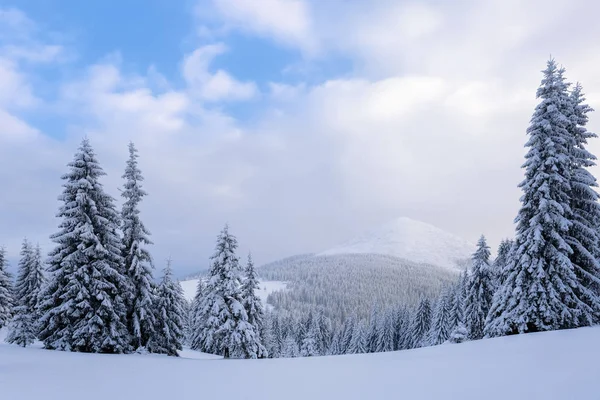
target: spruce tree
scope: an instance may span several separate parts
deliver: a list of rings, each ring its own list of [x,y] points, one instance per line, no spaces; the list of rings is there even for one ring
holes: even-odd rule
[[[305,329],[305,333],[302,339],[300,350],[300,354],[304,357],[317,356],[321,355],[319,343],[320,332],[319,329],[319,324],[318,320],[314,314],[309,320],[309,326]]]
[[[154,313],[156,317],[152,335],[149,340],[148,345],[148,351],[155,353],[166,354],[170,356],[178,356],[178,350],[181,350],[184,338],[185,302],[181,285],[172,279],[171,261],[169,260],[165,269],[163,277],[157,290]]]
[[[191,333],[190,344],[191,349],[199,351],[206,351],[204,348],[204,340],[203,307],[205,299],[206,289],[204,281],[200,276],[197,284],[196,293],[191,305],[190,328]]]
[[[590,308],[578,294],[585,292],[585,287],[578,280],[572,260],[573,250],[568,242],[573,223],[573,213],[570,203],[572,160],[572,152],[575,142],[569,131],[572,104],[562,70],[558,68],[554,60],[549,60],[536,96],[542,100],[536,108],[527,131],[529,139],[526,145],[529,149],[524,163],[525,179],[520,185],[523,192],[521,208],[518,215],[514,254],[507,268],[507,278],[495,295],[486,326],[486,334],[492,336],[550,330],[577,326],[582,315],[582,311]]]
[[[464,328],[465,321],[464,317],[465,313],[465,309],[464,305],[466,296],[466,292],[468,280],[468,276],[466,271],[463,271],[458,281],[454,287],[450,297],[451,305],[449,328],[450,332],[452,332],[461,324]]]
[[[356,321],[353,325],[353,330],[351,339],[347,349],[346,350],[346,354],[359,354],[368,352],[368,332],[366,326],[365,320]]]
[[[62,219],[59,232],[50,237],[57,245],[50,254],[49,264],[50,280],[45,290],[41,308],[43,314],[40,321],[41,331],[39,336],[46,348],[86,352],[120,353],[129,350],[129,337],[126,324],[127,311],[124,297],[128,295],[129,285],[123,269],[120,238],[118,233],[119,215],[115,208],[113,198],[105,192],[99,178],[105,175],[87,138],[84,138],[70,166],[69,172],[63,176],[63,193],[59,198],[63,203],[57,216]]]
[[[150,234],[140,218],[139,204],[147,194],[142,188],[143,177],[137,161],[138,155],[134,143],[129,143],[129,158],[126,164],[125,172],[122,177],[125,181],[121,195],[125,199],[121,210],[123,237],[122,241],[123,245],[122,255],[124,260],[124,268],[131,287],[131,292],[127,299],[129,331],[133,347],[137,349],[145,347],[153,333],[155,323],[153,313],[153,294],[152,258],[145,246],[153,244],[149,238]]]
[[[586,104],[581,85],[577,83],[570,96],[572,110],[571,121],[569,131],[574,140],[574,145],[572,149],[571,196],[572,223],[567,241],[573,251],[570,257],[580,284],[575,290],[575,294],[585,303],[585,307],[580,307],[581,314],[578,325],[592,325],[600,316],[600,255],[600,208],[599,197],[595,189],[598,185],[595,177],[589,172],[588,168],[595,166],[596,157],[589,152],[586,148],[589,139],[597,137],[597,135],[587,130],[588,114],[593,109]]]
[[[243,282],[241,290],[242,302],[247,315],[248,323],[254,327],[254,331],[259,334],[258,337],[259,339],[256,344],[258,349],[257,354],[257,358],[266,358],[268,355],[267,351],[263,344],[263,339],[260,333],[263,332],[263,324],[264,316],[261,299],[256,294],[259,289],[259,284],[255,273],[254,266],[251,254],[249,254],[245,271],[245,278]]]
[[[429,334],[429,343],[432,345],[438,345],[444,343],[449,337],[451,333],[451,329],[450,325],[451,323],[452,302],[453,292],[447,289],[442,292],[433,311],[431,328]]]
[[[512,248],[514,243],[512,240],[506,239],[507,240],[502,240],[498,248],[497,256],[493,263],[493,271],[495,283],[495,291],[502,285],[506,278],[506,269],[510,261]]]
[[[426,298],[422,298],[415,313],[414,313],[409,332],[407,348],[415,348],[424,347],[429,345],[429,339],[428,335],[431,325],[431,310],[430,301]]]
[[[283,349],[282,347],[281,357],[286,358],[294,358],[300,356],[300,351],[296,339],[290,334],[288,334],[285,339],[283,343]]]
[[[8,270],[8,262],[6,258],[6,252],[4,248],[0,246],[0,329],[7,325],[10,321],[12,317],[14,304],[12,281],[12,277]]]
[[[388,310],[386,313],[380,314],[377,332],[377,344],[374,352],[386,352],[394,350],[394,334],[395,336],[394,316],[392,312]]]
[[[39,296],[42,287],[45,281],[41,260],[41,256],[39,246],[35,250],[26,239],[24,239],[21,250],[21,258],[19,262],[19,270],[17,280],[15,287],[15,315],[11,325],[11,329],[7,338],[7,342],[17,344],[24,347],[33,343],[37,335],[37,324]]]
[[[486,317],[490,309],[494,293],[494,277],[490,263],[490,250],[484,236],[481,236],[477,244],[477,249],[472,258],[472,269],[468,279],[465,302],[465,323],[470,339],[479,339],[483,337]]]
[[[241,269],[235,252],[237,248],[237,239],[229,233],[227,224],[218,236],[215,254],[211,258],[212,262],[209,278],[206,289],[206,295],[202,304],[202,310],[201,317],[203,321],[201,336],[204,342],[203,346],[206,352],[222,355],[226,358],[257,358],[259,353],[260,337],[253,325],[248,322],[248,317],[243,305],[243,301],[241,293]]]

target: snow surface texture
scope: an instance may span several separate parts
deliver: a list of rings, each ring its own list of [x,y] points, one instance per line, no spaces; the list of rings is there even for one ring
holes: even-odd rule
[[[475,249],[475,245],[461,238],[440,229],[432,225],[405,217],[401,217],[345,243],[323,252],[318,255],[328,255],[360,253],[370,253],[391,255],[415,262],[435,265],[454,270],[462,270],[461,262],[470,258]]]
[[[285,290],[287,285],[285,282],[275,281],[260,281],[260,287],[256,294],[260,298],[264,305],[266,305],[267,298],[269,294],[275,291],[281,290]],[[180,281],[180,284],[184,292],[184,296],[188,301],[192,301],[196,293],[198,279],[191,279],[189,280]]]
[[[78,400],[135,399],[153,400],[174,399],[241,399],[254,400],[284,399],[291,400],[320,399],[459,399],[463,400],[546,399],[598,399],[597,361],[600,357],[600,327],[506,337],[397,352],[355,355],[288,359],[237,360],[182,359],[158,355],[106,355],[44,351],[37,348],[23,348],[13,345],[0,344],[0,383],[2,398],[17,400],[46,399]]]

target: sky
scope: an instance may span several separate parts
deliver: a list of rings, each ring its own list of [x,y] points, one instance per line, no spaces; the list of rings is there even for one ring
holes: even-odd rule
[[[485,1],[311,0],[145,0],[86,2],[75,0],[0,0],[0,242],[15,261],[24,236],[50,250],[50,235],[57,231],[61,177],[84,135],[89,138],[107,175],[101,182],[118,201],[129,140],[138,146],[147,195],[141,208],[143,220],[152,233],[152,252],[158,269],[169,255],[180,276],[207,268],[217,234],[226,222],[239,240],[241,257],[250,250],[258,264],[295,254],[322,251],[389,220],[404,216],[430,223],[473,242],[484,233],[492,246],[514,233],[513,219],[518,212],[526,127],[537,102],[535,96],[546,61],[551,56],[566,67],[568,80],[582,83],[591,107],[600,108],[600,42],[600,25],[594,20],[600,6],[590,1],[489,0]],[[591,114],[589,129],[600,132],[600,115]],[[589,149],[600,154],[600,143],[592,142]]]

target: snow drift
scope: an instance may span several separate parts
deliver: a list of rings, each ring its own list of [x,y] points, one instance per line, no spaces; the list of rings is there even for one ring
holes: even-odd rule
[[[285,399],[290,400],[319,399],[459,399],[463,400],[546,399],[598,399],[598,374],[597,361],[600,357],[600,327],[507,337],[389,353],[290,359],[244,360],[217,360],[176,358],[154,355],[106,355],[58,352],[1,344],[0,349],[0,385],[2,398],[14,400],[52,399],[73,400],[137,399],[150,400],[244,399],[251,400]]]

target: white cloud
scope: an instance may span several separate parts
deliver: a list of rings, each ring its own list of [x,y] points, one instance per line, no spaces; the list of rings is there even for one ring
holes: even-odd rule
[[[213,5],[218,16],[227,26],[247,32],[270,38],[280,43],[297,47],[310,54],[317,50],[317,44],[313,36],[309,3],[303,0],[262,0],[258,2],[251,0],[214,0]],[[204,8],[205,4],[201,3],[198,8]]]
[[[238,81],[232,77],[225,71],[220,69],[213,73],[209,71],[209,67],[212,60],[219,55],[227,51],[226,47],[222,43],[203,46],[197,49],[185,57],[182,69],[183,75],[192,93],[207,101],[240,100],[246,100],[255,96],[258,90],[253,82],[242,82]]]

